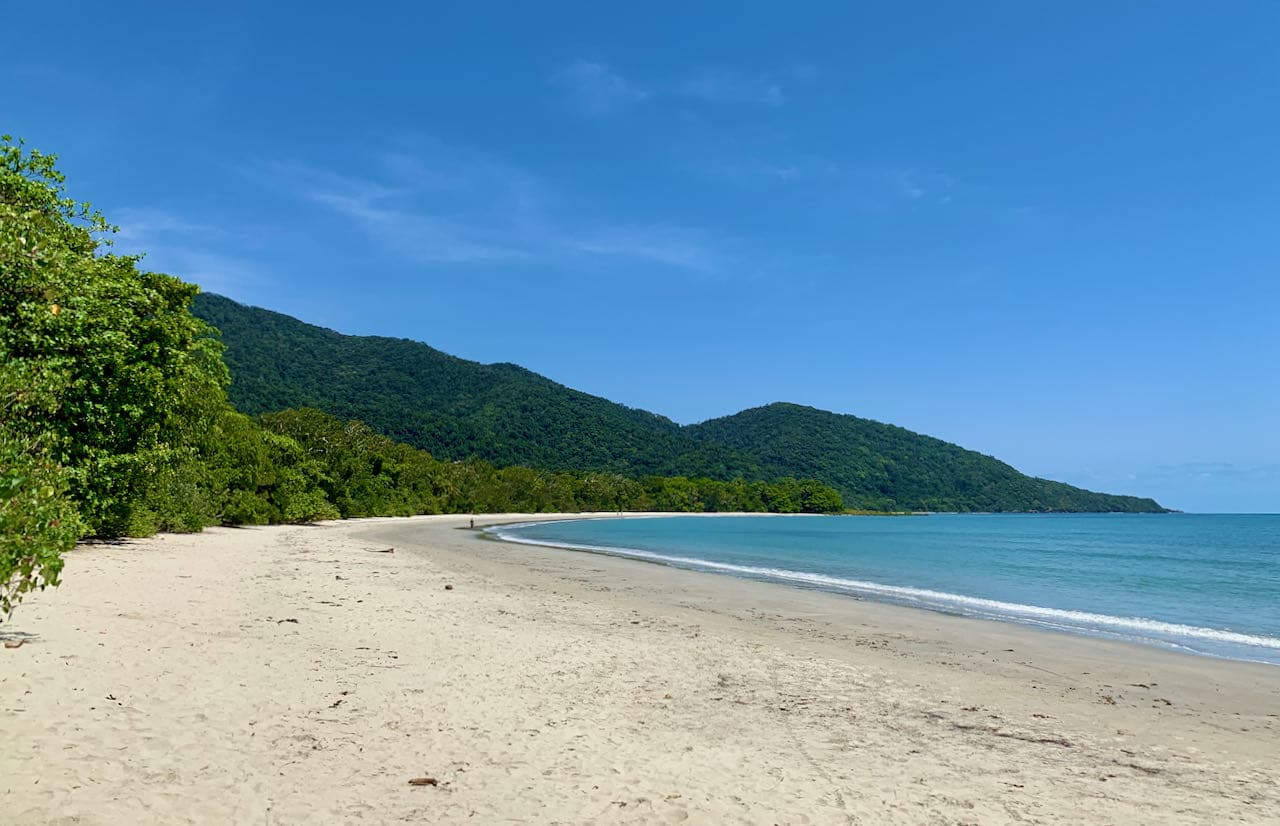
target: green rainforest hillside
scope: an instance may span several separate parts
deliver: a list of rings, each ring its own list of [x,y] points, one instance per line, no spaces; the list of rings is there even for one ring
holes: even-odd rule
[[[931,511],[1035,511],[1158,512],[1164,510],[1152,499],[1096,493],[1057,482],[1027,476],[997,459],[892,425],[792,404],[777,403],[687,427],[686,432],[703,441],[748,452],[765,476],[800,475],[820,479],[842,491],[847,507],[876,510],[900,508]]]
[[[274,312],[244,306],[217,295],[201,294],[195,299],[194,313],[221,331],[232,379],[228,394],[237,408],[252,415],[300,405],[314,407],[336,416],[359,419],[383,434],[449,459],[479,458],[499,466],[520,464],[547,470],[595,470],[637,476],[646,474],[760,480],[796,477],[816,479],[839,490],[847,507],[883,510],[976,511],[1091,511],[1158,512],[1163,510],[1154,500],[1097,493],[1024,475],[996,459],[891,425],[790,404],[777,404],[682,428],[666,418],[576,391],[512,364],[485,365],[450,356],[426,345],[402,339],[347,336]]]
[[[393,338],[345,336],[275,312],[244,306],[214,294],[201,294],[193,306],[194,313],[222,332],[226,361],[235,377],[229,390],[231,401],[242,412],[257,414],[292,407],[314,407],[336,416],[361,420],[379,432],[447,459],[478,458],[501,465],[522,464],[553,470],[590,469],[636,474],[669,473],[678,466],[688,475],[726,479],[740,476],[759,477],[759,469],[738,453],[693,439],[669,419],[576,391],[513,364],[479,364],[448,355],[422,343]]]

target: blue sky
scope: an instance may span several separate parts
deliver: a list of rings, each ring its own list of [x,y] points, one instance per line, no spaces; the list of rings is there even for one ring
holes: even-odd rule
[[[148,252],[147,266],[197,281],[207,289],[347,332],[411,337],[472,360],[518,362],[566,384],[688,423],[783,399],[895,423],[1001,457],[1024,471],[1108,491],[1148,494],[1183,510],[1280,510],[1280,5],[1179,3],[549,4],[226,4],[63,4],[46,37],[9,38],[1,71],[0,128],[60,156],[75,196],[91,200],[121,227],[120,249]]]

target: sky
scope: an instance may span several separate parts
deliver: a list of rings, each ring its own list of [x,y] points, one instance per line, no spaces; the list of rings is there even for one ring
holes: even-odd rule
[[[1139,494],[1185,510],[1280,512],[1280,4],[1269,2],[738,3],[201,4],[64,2],[39,33],[7,40],[0,75],[0,129],[58,156],[72,196],[94,202],[119,229],[116,251],[146,253],[145,266],[195,281],[208,290],[348,333],[410,337],[471,360],[516,362],[570,386],[690,424],[780,399],[894,423],[999,457],[1025,472],[1106,491]]]

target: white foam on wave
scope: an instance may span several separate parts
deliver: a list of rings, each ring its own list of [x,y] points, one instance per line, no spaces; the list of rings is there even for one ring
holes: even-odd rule
[[[512,530],[545,522],[495,527],[488,532],[503,540],[521,544],[586,551],[807,585],[841,592],[875,596],[897,602],[1003,619],[1015,619],[1038,625],[1074,631],[1110,631],[1124,636],[1133,635],[1149,639],[1199,640],[1212,643],[1280,650],[1280,638],[1261,636],[1137,617],[1124,617],[1014,603],[918,588],[847,579],[807,572],[743,565],[658,553],[637,549],[541,540],[523,537]]]

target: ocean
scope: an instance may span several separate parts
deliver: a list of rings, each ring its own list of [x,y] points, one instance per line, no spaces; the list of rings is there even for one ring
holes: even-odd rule
[[[496,527],[489,530],[504,540],[625,556],[685,568],[771,581],[869,599],[1085,635],[1123,640],[1212,656],[1280,664],[1280,515],[985,514],[910,516],[753,516],[590,519]]]

